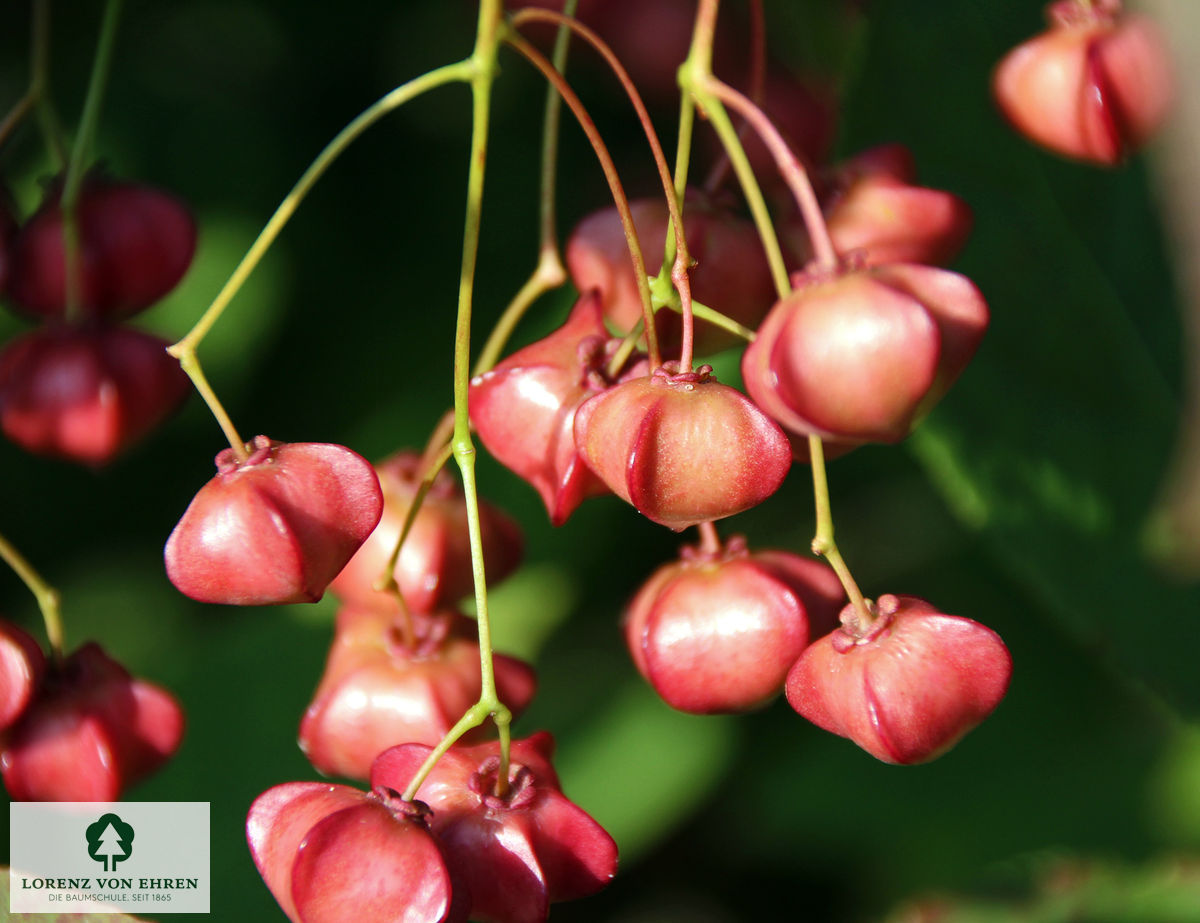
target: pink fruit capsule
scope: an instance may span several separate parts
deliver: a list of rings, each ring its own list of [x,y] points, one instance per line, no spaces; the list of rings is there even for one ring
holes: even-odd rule
[[[993,74],[992,91],[1000,109],[1017,130],[1041,146],[1065,156],[1102,165],[1114,165],[1148,141],[1166,119],[1175,90],[1166,43],[1154,23],[1145,17],[1123,14],[1121,0],[1060,0],[1047,6],[1049,29],[1014,49],[1000,63]]]
[[[393,790],[381,789],[366,793],[346,786],[312,782],[292,782],[273,787],[253,801],[246,823],[247,840],[259,873],[289,919],[295,923],[459,923],[466,917],[453,911],[451,881],[440,849],[428,829],[427,808],[419,802],[403,802]]]
[[[916,264],[890,264],[842,271],[830,275],[801,277],[795,292],[775,305],[742,358],[742,373],[749,394],[764,411],[793,432],[846,443],[873,441],[894,442],[903,439],[949,388],[974,353],[988,324],[988,308],[976,287],[962,275]]]
[[[321,773],[367,780],[373,758],[399,741],[436,745],[481,695],[480,651],[473,621],[454,613],[412,616],[413,640],[408,642],[398,620],[399,614],[345,607],[338,612],[337,631],[320,684],[300,726],[299,743],[308,758]],[[498,695],[517,717],[531,701],[537,685],[532,667],[514,658],[495,653],[493,663]],[[468,742],[493,734],[489,724],[464,738]]]
[[[68,327],[48,326],[26,334],[8,343],[0,354],[0,426],[8,438],[30,452],[98,466],[106,464],[172,413],[190,392],[191,385],[176,361],[165,352],[167,342],[136,329],[117,327]]]
[[[542,923],[547,919],[550,903],[583,897],[599,891],[616,874],[617,850],[613,840],[594,819],[563,795],[551,762],[554,745],[551,735],[543,732],[512,743],[506,790],[498,791],[499,742],[449,749],[416,793],[432,809],[431,826],[457,882],[461,881],[470,894],[471,918],[502,923]],[[372,784],[378,788],[408,784],[431,751],[430,747],[407,743],[383,752],[372,767]]]
[[[393,573],[407,606],[416,612],[427,612],[453,605],[473,592],[473,576],[465,499],[461,488],[449,471],[440,472],[416,516]],[[375,584],[382,576],[424,475],[419,454],[406,451],[394,454],[375,467],[385,504],[377,525],[329,587],[343,602],[356,606],[392,609],[393,599],[375,589]],[[480,501],[481,538],[489,586],[500,581],[518,567],[522,556],[522,536],[519,526],[507,515],[486,501]]]
[[[499,461],[534,486],[542,498],[553,524],[560,526],[586,497],[609,492],[606,486],[585,464],[573,440],[576,409],[586,400],[616,383],[607,373],[606,366],[620,340],[610,339],[604,323],[600,295],[594,290],[582,295],[564,325],[548,336],[516,352],[470,383],[470,416],[482,443]],[[616,380],[645,374],[644,362],[626,362],[627,372]]]
[[[753,224],[693,191],[684,202],[683,221],[689,252],[696,264],[690,275],[693,298],[750,328],[756,326],[775,300],[775,290],[763,248]],[[620,219],[614,206],[586,216],[574,230],[566,248],[566,261],[573,282],[580,292],[598,291],[606,318],[619,330],[630,330],[642,317],[642,307]],[[639,242],[652,274],[661,260],[670,223],[668,207],[661,196],[630,203]],[[738,343],[734,335],[697,319],[694,329],[696,354],[705,355]],[[682,329],[679,314],[665,309],[657,313],[658,329],[668,351],[679,343]]]
[[[0,751],[0,769],[10,796],[16,800],[49,801],[115,801],[127,787],[160,767],[177,750],[183,734],[183,712],[170,694],[156,685],[134,678],[95,643],[88,643],[69,656],[61,666],[50,666],[37,697],[6,735]]]
[[[812,638],[830,629],[845,596],[834,572],[822,563],[783,551],[748,552],[744,538],[736,535],[714,552],[685,546],[681,560],[663,566],[650,577],[630,603],[623,620],[624,634],[636,667],[668,704],[680,710],[700,714],[746,711],[765,704],[781,692],[787,673]]]
[[[808,647],[787,676],[786,693],[788,701],[799,714],[820,727],[851,740],[885,763],[908,764],[930,761],[947,751],[994,710],[1007,691],[1012,665],[1008,650],[996,633],[971,619],[943,614],[926,601],[913,597],[886,595],[879,598],[873,623],[863,627],[852,604],[841,612],[842,627]]]
[[[250,455],[240,462],[230,448],[216,455],[218,474],[199,491],[166,542],[165,561],[169,579],[181,592],[197,601],[241,605],[264,605],[315,601],[380,521],[383,503],[378,477],[368,462],[344,446],[316,443],[280,443],[258,435],[248,447]]]
[[[697,372],[677,374],[660,367],[650,376],[627,381],[588,400],[576,411],[575,444],[593,471],[616,493],[652,520],[677,531],[698,523],[728,517],[758,504],[779,489],[791,465],[791,448],[781,429],[740,392],[711,378],[711,367],[703,366]]]

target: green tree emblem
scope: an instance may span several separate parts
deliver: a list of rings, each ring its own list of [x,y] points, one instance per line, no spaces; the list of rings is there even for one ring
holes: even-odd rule
[[[85,834],[88,845],[88,853],[91,858],[104,864],[105,871],[113,872],[117,863],[126,860],[131,856],[135,830],[114,813],[106,813],[86,828]]]

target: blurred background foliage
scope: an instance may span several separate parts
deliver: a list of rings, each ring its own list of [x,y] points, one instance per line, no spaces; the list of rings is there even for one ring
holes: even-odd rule
[[[553,731],[565,790],[612,831],[622,848],[622,874],[601,896],[553,908],[555,921],[738,923],[745,921],[1200,921],[1200,668],[1200,594],[1195,583],[1169,578],[1148,559],[1142,536],[1177,432],[1186,366],[1172,264],[1146,159],[1109,173],[1057,161],[1008,131],[988,99],[989,70],[1004,52],[1042,27],[1038,0],[834,3],[829,0],[767,0],[771,53],[796,71],[818,71],[841,98],[836,155],[895,140],[914,150],[923,184],[955,191],[974,207],[977,228],[957,265],[990,299],[994,324],[975,362],[921,430],[900,448],[862,448],[830,466],[839,543],[868,593],[911,592],[997,629],[1016,661],[1011,692],[993,717],[946,756],[923,768],[891,768],[803,722],[781,701],[749,717],[700,719],[670,712],[635,674],[615,626],[624,601],[684,541],[609,498],[588,501],[563,529],[551,529],[534,492],[488,458],[481,462],[481,489],[525,524],[527,567],[494,593],[499,648],[537,660],[542,688],[517,732]],[[178,596],[162,574],[161,543],[211,469],[222,436],[197,398],[178,417],[109,468],[94,472],[0,446],[2,528],[63,592],[69,643],[97,638],[132,670],[174,689],[189,713],[189,730],[179,757],[129,798],[212,801],[213,917],[226,922],[283,919],[249,859],[241,826],[250,801],[273,783],[316,777],[295,744],[297,724],[317,681],[331,634],[335,602],[259,611],[205,607]],[[210,378],[245,436],[345,443],[372,459],[422,443],[448,402],[469,119],[467,90],[452,86],[417,100],[369,132],[321,182],[200,352]],[[97,147],[113,173],[175,190],[195,207],[200,252],[183,286],[137,322],[175,339],[196,319],[310,158],[354,114],[402,80],[469,53],[475,27],[470,0],[364,0],[340,9],[292,0],[132,0],[127,5]],[[541,86],[528,65],[506,53],[496,99],[479,274],[477,343],[534,264]],[[69,125],[81,106],[101,4],[66,0],[54,4],[53,91]],[[634,192],[653,192],[649,158],[614,84],[589,66],[571,70]],[[806,549],[814,522],[807,470],[797,470],[776,498],[722,527],[762,546]],[[560,230],[606,202],[605,184],[577,128],[564,123]],[[26,84],[28,9],[12,0],[0,22],[0,109],[19,98]],[[48,164],[30,128],[0,152],[0,169],[26,212],[36,206]],[[556,326],[574,296],[565,289],[540,303],[517,332],[518,346]],[[40,633],[35,605],[13,576],[0,580],[2,612]],[[737,381],[736,355],[717,360],[723,379]],[[0,338],[14,337],[26,324],[4,314]],[[664,143],[673,144],[674,111],[660,112]]]

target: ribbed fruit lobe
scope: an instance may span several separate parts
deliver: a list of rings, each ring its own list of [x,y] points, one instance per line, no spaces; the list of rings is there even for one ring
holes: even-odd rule
[[[472,592],[474,587],[465,499],[460,485],[448,471],[440,471],[416,516],[394,570],[394,577],[408,607],[419,613],[453,605]],[[392,610],[393,600],[373,587],[383,574],[423,478],[420,454],[403,450],[375,466],[384,499],[382,519],[332,583],[330,589],[346,604]],[[488,583],[494,585],[515,570],[522,557],[522,536],[518,525],[499,509],[480,499],[479,508],[482,543]]]
[[[593,290],[582,295],[564,325],[547,337],[520,350],[469,383],[470,416],[482,443],[500,462],[530,483],[540,494],[553,524],[561,525],[585,497],[609,492],[603,482],[589,469],[576,448],[573,435],[576,410],[584,401],[615,383],[605,369],[620,341],[609,338],[598,293]],[[642,362],[631,361],[618,380],[647,372]]]
[[[367,780],[372,760],[384,750],[403,741],[436,745],[481,695],[480,650],[473,621],[454,613],[412,616],[411,639],[406,637],[401,614],[346,607],[338,612],[337,633],[319,686],[301,724],[299,742],[309,760],[322,773]],[[537,685],[533,669],[522,661],[496,653],[493,660],[498,695],[517,717],[531,701]],[[469,742],[487,735],[491,726],[483,726],[463,739]]]
[[[216,455],[217,474],[197,494],[166,542],[165,559],[169,580],[185,595],[202,602],[242,605],[265,605],[316,601],[379,522],[383,504],[378,478],[368,462],[344,446],[316,443],[280,443],[259,435],[247,447],[251,454],[240,462],[230,448]]]
[[[886,595],[879,598],[874,621],[864,627],[852,604],[841,612],[842,627],[809,646],[788,675],[786,689],[787,700],[798,713],[821,728],[850,739],[884,763],[909,764],[930,761],[948,750],[995,709],[1007,691],[1012,665],[1008,650],[996,633],[971,619],[943,614],[926,601],[913,597]]]
[[[470,893],[470,919],[495,923],[544,923],[551,903],[587,896],[601,889],[616,874],[617,850],[614,841],[589,815],[563,795],[551,762],[554,744],[549,734],[542,732],[512,743],[505,791],[498,790],[499,743],[452,748],[440,760],[416,793],[432,810],[431,825],[454,875],[456,889],[460,885]],[[407,744],[385,751],[373,765],[372,785],[390,787],[408,783],[431,752],[431,747]]]
[[[255,799],[247,818],[246,829],[250,851],[261,876],[292,923],[460,923],[466,916],[453,911],[450,875],[438,846],[428,829],[428,809],[419,802],[404,802],[392,790],[380,789],[367,793],[345,786],[314,782],[291,782],[273,787]]]
[[[166,353],[167,342],[139,330],[119,327],[68,327],[48,326],[26,334],[8,343],[0,354],[0,426],[8,438],[30,452],[97,466],[107,463],[172,413],[189,393],[192,386],[176,360]]]
[[[116,801],[126,788],[160,767],[178,749],[184,726],[183,712],[170,694],[156,685],[134,678],[95,643],[87,643],[68,657],[61,665],[49,667],[34,701],[4,737],[0,754],[0,768],[10,797],[16,800],[47,801]]]
[[[1119,0],[1059,0],[1048,7],[1049,29],[1014,49],[998,64],[992,79],[993,96],[1006,117],[1019,132],[1044,147],[1068,157],[1103,165],[1114,165],[1145,143],[1165,121],[1175,91],[1166,42],[1152,21],[1141,16],[1123,14]]]
[[[950,387],[974,353],[988,324],[988,309],[979,291],[965,277],[940,269],[912,264],[890,264],[799,278],[797,289],[774,307],[743,357],[742,370],[748,393],[762,409],[793,432],[843,443],[896,442],[904,438]]]
[[[700,714],[747,711],[764,704],[782,691],[786,674],[820,627],[828,629],[845,597],[834,571],[820,562],[781,551],[748,552],[744,538],[735,535],[723,547],[709,552],[696,547],[682,548],[682,559],[658,569],[637,593],[624,615],[623,627],[631,655],[640,672],[671,707]]]
[[[663,366],[647,377],[629,380],[589,399],[576,411],[575,442],[591,469],[616,493],[652,520],[678,531],[701,522],[724,518],[759,504],[780,487],[791,465],[791,448],[781,429],[740,392],[713,379],[708,365],[695,372],[675,373]]]

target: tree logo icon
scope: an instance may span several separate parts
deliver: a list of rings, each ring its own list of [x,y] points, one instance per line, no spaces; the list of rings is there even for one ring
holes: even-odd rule
[[[104,865],[105,872],[113,872],[118,862],[126,860],[131,856],[135,833],[133,827],[125,822],[116,814],[106,813],[86,828],[85,834],[88,845],[88,853],[90,857]]]

